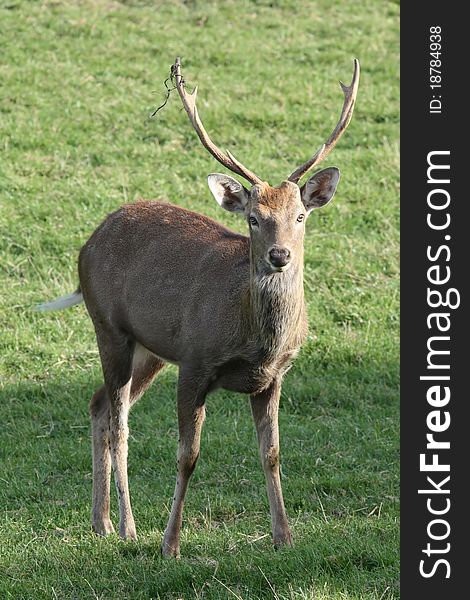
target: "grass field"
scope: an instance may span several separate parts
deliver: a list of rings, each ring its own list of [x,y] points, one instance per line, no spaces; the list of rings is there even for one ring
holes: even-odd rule
[[[399,598],[398,575],[398,9],[398,2],[309,0],[195,2],[0,0],[0,203],[0,361],[0,510],[0,598],[56,599],[117,598],[387,600]],[[284,495],[296,546],[276,552],[271,548],[269,510],[248,399],[222,392],[209,397],[200,460],[190,486],[185,510],[180,561],[161,559],[159,546],[173,492],[177,438],[174,367],[164,371],[131,414],[129,476],[139,540],[135,543],[96,538],[90,531],[91,461],[88,402],[102,378],[92,327],[83,305],[60,313],[34,314],[33,305],[74,290],[78,250],[104,216],[122,204],[140,198],[164,198],[199,211],[244,232],[242,220],[219,209],[206,186],[206,174],[221,169],[199,143],[175,94],[154,120],[148,116],[163,100],[163,82],[176,55],[181,55],[188,85],[199,83],[199,110],[216,143],[229,149],[257,173],[277,185],[324,141],[336,122],[343,99],[337,80],[351,81],[353,56],[361,59],[362,77],[355,116],[346,134],[324,165],[337,165],[343,174],[334,202],[308,220],[305,284],[311,329],[309,339],[284,383],[280,417]],[[117,501],[113,494],[113,521],[117,523]]]

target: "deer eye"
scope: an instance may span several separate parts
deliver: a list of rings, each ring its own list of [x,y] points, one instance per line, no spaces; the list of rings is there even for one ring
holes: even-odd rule
[[[305,214],[300,214],[297,218],[297,222],[301,222],[304,221],[305,217]]]
[[[256,218],[250,215],[249,220],[250,225],[255,226],[259,226],[259,224]]]

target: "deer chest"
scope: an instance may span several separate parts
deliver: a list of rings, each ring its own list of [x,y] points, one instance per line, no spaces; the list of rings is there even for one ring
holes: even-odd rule
[[[298,350],[292,350],[283,353],[270,360],[268,359],[251,361],[244,358],[233,358],[219,366],[212,380],[211,390],[220,388],[232,391],[249,394],[256,394],[267,388],[274,379],[282,376],[288,369]]]

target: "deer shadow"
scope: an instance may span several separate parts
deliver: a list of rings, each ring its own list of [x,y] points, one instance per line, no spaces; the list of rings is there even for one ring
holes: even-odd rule
[[[7,385],[0,391],[0,418],[3,425],[1,502],[11,524],[10,545],[28,549],[15,556],[13,571],[21,580],[35,566],[38,578],[50,576],[56,592],[63,591],[63,597],[82,584],[85,571],[97,595],[110,593],[102,573],[117,578],[121,572],[121,597],[184,597],[184,590],[193,589],[199,594],[218,589],[222,597],[237,594],[242,597],[275,597],[302,588],[348,591],[350,581],[362,576],[365,587],[386,582],[394,590],[397,558],[393,532],[379,528],[346,531],[354,500],[344,515],[332,508],[343,489],[331,487],[331,473],[347,482],[352,463],[357,470],[357,460],[348,456],[348,448],[368,463],[358,476],[362,486],[379,499],[384,493],[383,463],[374,463],[382,445],[371,435],[385,415],[390,426],[397,418],[396,364],[365,363],[333,366],[315,378],[317,365],[306,374],[303,362],[286,377],[281,405],[280,428],[285,470],[284,490],[288,514],[301,521],[298,529],[293,525],[296,547],[275,552],[271,546],[268,508],[247,399],[237,394],[217,393],[208,397],[208,416],[202,442],[202,456],[190,485],[183,532],[181,562],[161,560],[159,546],[174,486],[177,433],[175,398],[176,370],[164,370],[132,412],[130,419],[129,469],[134,511],[140,540],[134,544],[112,538],[98,539],[90,533],[89,516],[91,504],[91,459],[88,402],[95,388],[101,383],[98,375],[75,374],[71,380],[53,379]],[[386,559],[369,550],[370,535],[392,550]],[[61,579],[51,566],[62,560],[68,565],[68,581]],[[360,418],[372,425],[362,438],[352,434]],[[331,494],[320,510],[316,496],[324,490]],[[320,525],[325,510],[325,535],[311,535]],[[113,496],[112,519],[117,523],[116,500]],[[342,427],[348,429],[344,439],[336,436]],[[99,564],[92,558],[98,553]]]

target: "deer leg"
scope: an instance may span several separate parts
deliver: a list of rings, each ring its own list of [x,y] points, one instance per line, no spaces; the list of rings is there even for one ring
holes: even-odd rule
[[[105,386],[103,386],[93,395],[90,405],[90,411],[92,422],[93,475],[92,529],[98,534],[104,536],[114,532],[114,528],[110,519],[110,485],[111,473],[110,432],[110,410]],[[132,378],[132,384],[130,394],[130,404],[133,405],[141,396],[152,382],[165,363],[141,347],[134,352]]]
[[[171,511],[167,526],[164,534],[161,551],[164,556],[178,558],[180,551],[180,531],[182,523],[183,506],[189,480],[194,470],[199,455],[201,431],[205,416],[205,409],[204,404],[206,393],[206,386],[202,392],[201,387],[190,378],[180,374],[178,385],[177,400],[179,433],[178,466],[177,478]]]
[[[280,381],[274,380],[272,384],[264,391],[251,397],[252,412],[257,432],[261,460],[266,479],[272,526],[273,540],[275,547],[285,544],[292,545],[292,536],[289,528],[285,510],[280,480],[279,459],[279,442],[278,413],[281,385]]]
[[[98,330],[97,338],[103,370],[105,385],[109,408],[109,434],[111,461],[114,473],[115,484],[118,495],[120,520],[119,535],[126,539],[136,539],[136,530],[131,507],[128,483],[127,465],[128,443],[128,415],[130,407],[130,396],[132,381],[132,374],[133,356],[135,344],[132,340],[120,332]]]
[[[132,384],[130,394],[130,402],[131,406],[140,398],[151,384],[160,370],[165,366],[166,363],[141,346],[137,344],[133,357]]]
[[[92,524],[93,532],[104,536],[115,531],[110,519],[110,485],[111,467],[109,425],[109,408],[106,390],[103,385],[93,396],[90,405],[90,412],[92,424],[93,479]]]

